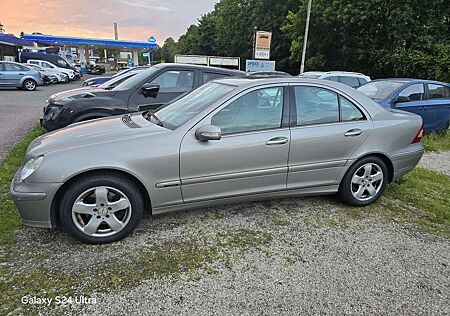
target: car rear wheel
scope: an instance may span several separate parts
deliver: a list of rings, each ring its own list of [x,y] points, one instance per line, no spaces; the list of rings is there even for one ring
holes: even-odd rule
[[[26,79],[23,83],[22,88],[27,91],[34,91],[36,89],[37,85],[37,84],[34,80],[30,79]]]
[[[124,177],[106,173],[93,176],[83,177],[74,181],[65,192],[62,199],[60,211],[61,222],[64,229],[73,237],[83,242],[93,244],[109,243],[122,239],[131,233],[138,224],[143,213],[144,207],[144,201],[138,186],[132,181]]]
[[[339,198],[345,203],[356,206],[364,206],[375,202],[382,194],[387,184],[388,178],[388,171],[386,165],[383,160],[377,157],[367,157],[358,161],[351,166],[345,175],[341,182],[338,194]]]

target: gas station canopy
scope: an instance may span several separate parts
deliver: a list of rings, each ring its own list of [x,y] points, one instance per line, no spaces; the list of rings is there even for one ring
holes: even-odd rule
[[[157,43],[143,42],[130,41],[116,40],[104,39],[84,38],[76,37],[54,36],[50,35],[30,34],[24,34],[23,39],[27,41],[34,42],[41,44],[52,45],[57,45],[59,46],[64,45],[73,47],[82,46],[94,46],[100,48],[121,48],[144,49],[153,49],[157,47]]]

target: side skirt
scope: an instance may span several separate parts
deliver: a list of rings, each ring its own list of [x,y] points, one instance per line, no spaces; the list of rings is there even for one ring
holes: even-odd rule
[[[332,185],[316,187],[312,187],[299,189],[294,189],[255,194],[243,195],[211,200],[204,200],[200,201],[153,208],[152,213],[153,215],[166,213],[174,211],[190,209],[194,208],[205,207],[228,204],[254,201],[270,199],[281,198],[296,196],[302,196],[323,195],[334,194],[339,190],[339,186],[337,183],[336,185]]]

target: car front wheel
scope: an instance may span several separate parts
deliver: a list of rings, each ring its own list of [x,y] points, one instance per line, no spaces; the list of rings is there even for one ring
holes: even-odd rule
[[[122,176],[105,173],[82,177],[73,182],[65,192],[62,198],[60,212],[60,217],[63,228],[73,237],[83,242],[93,244],[109,243],[122,239],[131,233],[138,224],[143,213],[144,207],[144,200],[137,185],[132,181]]]
[[[34,91],[36,89],[37,85],[37,84],[34,80],[30,79],[28,79],[24,81],[22,86],[24,90],[29,91]]]
[[[345,175],[341,182],[338,194],[339,198],[345,203],[356,206],[363,206],[368,205],[376,201],[382,194],[387,184],[388,178],[388,171],[386,165],[383,160],[377,157],[367,157],[358,161],[351,166]]]

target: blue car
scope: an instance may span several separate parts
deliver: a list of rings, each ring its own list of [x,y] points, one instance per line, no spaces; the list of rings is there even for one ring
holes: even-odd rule
[[[84,81],[82,86],[85,87],[94,86],[98,86],[112,79],[125,74],[129,72],[134,71],[144,70],[150,68],[147,66],[137,66],[139,67],[135,67],[121,71],[115,74],[114,76],[110,77],[95,77]]]
[[[30,68],[18,63],[12,62],[0,61],[0,87],[12,87],[21,88],[27,91],[34,91],[38,85],[43,85],[43,80],[39,71]]]
[[[450,84],[448,83],[429,80],[407,79],[382,79],[372,81],[356,89],[365,94],[384,107],[412,112],[421,116],[423,120],[425,132],[440,132],[449,128],[450,122]]]

